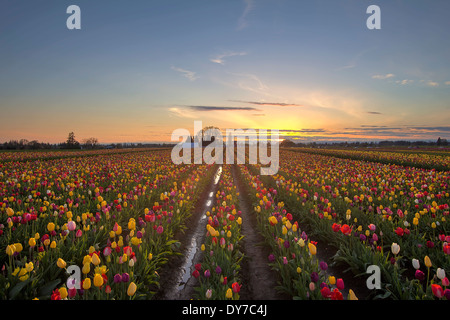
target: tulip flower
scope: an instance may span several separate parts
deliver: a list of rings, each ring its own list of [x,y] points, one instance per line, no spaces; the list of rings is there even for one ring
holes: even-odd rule
[[[13,245],[8,245],[6,248],[6,254],[10,256],[12,256],[16,250],[15,246]]]
[[[73,231],[76,229],[76,223],[72,220],[67,223],[68,230]]]
[[[131,276],[127,273],[123,273],[122,276],[122,282],[126,282],[125,283],[129,281],[130,277]]]
[[[317,251],[316,246],[310,242],[309,241],[308,246],[309,250],[311,254],[312,255],[316,255]]]
[[[349,289],[349,293],[348,298],[350,300],[358,300],[357,296],[355,294],[352,289]]]
[[[236,282],[235,281],[232,285],[232,291],[235,293],[239,293],[242,286],[241,286]]]
[[[423,281],[425,278],[425,274],[420,270],[416,270],[415,274],[415,278],[421,281]]]
[[[66,288],[65,287],[62,287],[60,288],[59,289],[60,298],[63,299],[64,299],[68,296],[68,292]]]
[[[212,297],[212,290],[211,289],[207,289],[206,294],[205,292],[205,296],[208,300],[209,299]]]
[[[420,264],[419,260],[418,260],[414,258],[412,260],[412,264],[413,266],[416,270],[420,268]]]
[[[85,291],[86,290],[90,289],[91,285],[91,281],[90,278],[85,278],[82,283],[82,287]]]
[[[343,290],[345,288],[343,279],[342,278],[338,278],[336,281],[336,286],[339,290]]]
[[[59,258],[57,261],[57,266],[62,269],[66,267],[66,263],[63,259]]]
[[[51,222],[47,224],[47,230],[50,232],[54,231],[55,228],[55,224]]]
[[[441,280],[445,278],[446,274],[445,275],[445,270],[440,268],[438,268],[436,272],[437,277]]]
[[[101,262],[97,254],[95,253],[93,253],[92,256],[92,264],[95,266],[99,265]]]
[[[99,287],[101,287],[103,284],[104,280],[102,276],[98,273],[96,273],[93,280],[94,286]]]
[[[30,238],[28,243],[31,248],[34,248],[32,247],[36,246],[36,240],[33,236],[32,238]]]
[[[431,268],[432,266],[432,264],[430,259],[427,255],[426,257],[425,255],[424,262],[427,268]]]
[[[226,292],[226,298],[231,299],[233,295],[232,289],[230,288],[228,288]]]
[[[392,253],[395,255],[397,255],[398,254],[400,250],[400,246],[396,243],[392,243],[391,248]]]
[[[432,290],[432,293],[438,298],[442,298],[444,295],[444,291],[442,287],[440,285],[436,284],[432,284],[431,286]]]
[[[130,296],[134,295],[137,289],[137,287],[135,283],[133,282],[131,282],[128,287],[127,291],[127,295]]]

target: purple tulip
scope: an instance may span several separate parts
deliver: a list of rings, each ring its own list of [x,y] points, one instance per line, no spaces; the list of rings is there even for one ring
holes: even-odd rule
[[[120,283],[122,280],[122,276],[120,274],[116,274],[115,276],[114,274],[114,283]]]
[[[215,270],[216,273],[219,274],[222,272],[222,268],[221,270],[220,266],[217,266]]]
[[[129,281],[130,277],[128,273],[123,273],[122,276],[122,282],[126,282],[125,283]]]
[[[319,277],[317,272],[312,272],[311,275],[311,281],[315,283],[316,282],[319,280]]]

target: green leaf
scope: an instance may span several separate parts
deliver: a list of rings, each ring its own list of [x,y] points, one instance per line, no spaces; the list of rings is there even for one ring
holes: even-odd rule
[[[55,287],[62,281],[60,279],[56,279],[54,280],[49,282],[40,288],[40,295],[43,296],[50,296]]]
[[[27,280],[20,282],[14,286],[11,290],[9,294],[10,299],[15,299],[15,298],[20,292],[20,291],[33,279],[29,278]]]

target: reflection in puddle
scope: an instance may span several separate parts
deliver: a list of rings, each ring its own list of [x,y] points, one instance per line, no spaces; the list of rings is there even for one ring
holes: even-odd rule
[[[195,232],[192,237],[191,241],[187,250],[186,258],[184,263],[181,269],[182,274],[181,275],[179,284],[177,288],[178,291],[182,290],[191,276],[191,269],[194,263],[196,254],[198,254],[201,252],[200,247],[201,243],[198,241],[202,241],[205,230],[205,225],[207,220],[206,211],[210,210],[212,202],[211,198],[206,201],[206,207],[204,208],[204,212],[198,222]],[[220,179],[222,171],[222,166],[220,166],[215,174],[214,179],[214,187],[216,186]],[[213,197],[215,191],[210,191],[209,197]]]

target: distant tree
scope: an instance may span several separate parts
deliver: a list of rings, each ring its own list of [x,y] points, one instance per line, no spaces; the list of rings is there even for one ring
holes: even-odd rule
[[[441,138],[439,137],[437,141],[437,146],[441,146],[442,144]]]
[[[295,147],[296,145],[293,141],[288,139],[284,139],[280,144],[280,147]]]
[[[70,132],[67,139],[66,143],[66,147],[70,149],[75,149],[80,147],[80,143],[75,139],[75,134],[72,132]]]
[[[93,137],[85,139],[82,140],[82,145],[86,148],[96,148],[99,144],[98,139]]]

